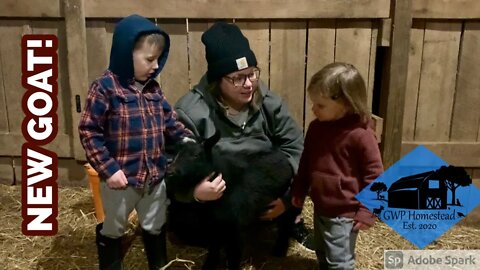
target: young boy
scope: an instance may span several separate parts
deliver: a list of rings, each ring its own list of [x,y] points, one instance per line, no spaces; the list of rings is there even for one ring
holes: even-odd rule
[[[162,69],[167,59],[169,48],[169,36],[150,21],[138,15],[132,15],[121,20],[116,26],[113,37],[109,68],[91,84],[79,125],[79,130],[81,142],[86,152],[87,160],[99,174],[102,180],[101,193],[105,215],[104,223],[97,226],[97,244],[100,269],[122,269],[121,240],[125,232],[130,212],[136,209],[143,236],[146,254],[150,269],[158,269],[166,264],[166,243],[164,226],[166,219],[166,210],[169,202],[166,196],[165,184],[163,179],[167,162],[164,152],[165,141],[174,142],[182,140],[192,133],[176,120],[176,115],[167,101],[155,79]]]

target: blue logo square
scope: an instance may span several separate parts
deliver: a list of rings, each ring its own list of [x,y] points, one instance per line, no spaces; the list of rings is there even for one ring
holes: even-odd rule
[[[473,185],[471,178],[462,167],[449,166],[447,163],[423,146],[418,146],[393,165],[357,195],[356,198],[380,219],[401,235],[419,248],[423,248],[442,235],[474,209],[480,202],[480,190]]]

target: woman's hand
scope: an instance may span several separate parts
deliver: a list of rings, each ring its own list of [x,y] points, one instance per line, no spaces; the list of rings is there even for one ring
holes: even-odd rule
[[[193,193],[194,197],[197,201],[209,201],[216,200],[222,197],[223,193],[226,188],[226,183],[222,178],[222,174],[219,174],[214,180],[210,182],[209,179],[215,174],[213,173],[201,181],[202,182],[196,186]]]
[[[128,183],[127,179],[123,171],[121,170],[116,171],[111,177],[106,180],[107,186],[112,189],[124,189],[127,187]]]
[[[260,218],[263,220],[272,220],[282,214],[285,210],[285,206],[283,202],[280,198],[278,198],[270,203],[269,205],[269,209],[263,213],[263,214]]]

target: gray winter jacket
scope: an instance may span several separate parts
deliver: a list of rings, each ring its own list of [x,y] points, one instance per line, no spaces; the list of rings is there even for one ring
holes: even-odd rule
[[[278,95],[268,89],[266,85],[260,81],[257,96],[254,100],[255,104],[251,108],[247,120],[242,126],[231,121],[226,115],[225,109],[220,106],[211,93],[206,90],[207,84],[205,76],[196,86],[176,103],[175,108],[178,119],[198,137],[205,139],[211,137],[218,127],[222,137],[215,147],[214,151],[218,151],[223,154],[234,154],[238,152],[256,152],[274,147],[278,147],[288,158],[294,172],[296,173],[303,148],[303,135],[301,130],[289,113],[286,105]]]

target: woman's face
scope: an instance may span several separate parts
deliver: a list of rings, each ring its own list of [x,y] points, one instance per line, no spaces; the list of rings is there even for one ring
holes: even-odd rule
[[[259,76],[259,70],[255,67],[250,67],[245,69],[228,74],[222,78],[219,85],[223,102],[227,105],[237,110],[244,108],[252,100],[254,91],[257,89]]]

